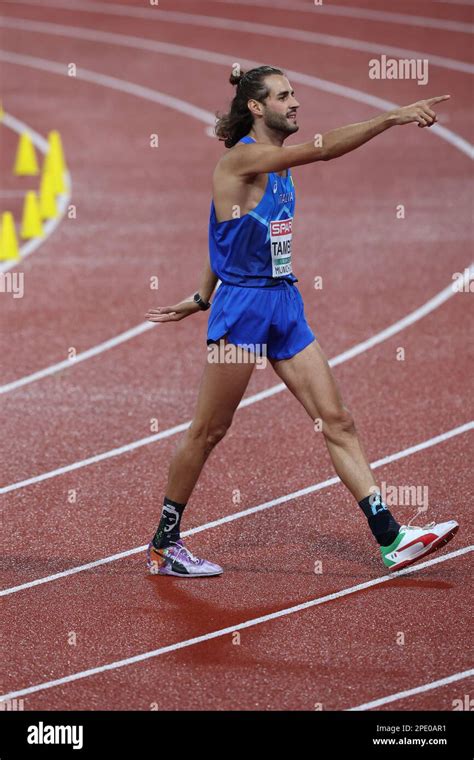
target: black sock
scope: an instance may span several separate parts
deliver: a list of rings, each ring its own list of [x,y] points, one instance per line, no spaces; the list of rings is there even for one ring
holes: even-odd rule
[[[180,539],[180,522],[186,504],[180,504],[166,497],[164,498],[163,507],[161,519],[152,542],[156,549],[163,548]]]
[[[369,526],[377,542],[382,546],[388,546],[393,542],[398,534],[400,527],[378,493],[374,493],[360,501],[359,505],[368,519]]]

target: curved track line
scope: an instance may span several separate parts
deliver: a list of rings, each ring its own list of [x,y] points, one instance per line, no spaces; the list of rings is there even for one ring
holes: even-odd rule
[[[183,538],[198,533],[217,527],[277,506],[329,487],[341,481],[337,475],[333,477],[291,493],[281,496],[259,505],[223,517],[186,531],[182,533]],[[12,587],[0,590],[0,597],[5,596],[82,572],[146,551],[147,544],[112,555],[47,576]],[[407,457],[426,449],[444,442],[458,435],[474,429],[474,422],[470,422],[415,445],[372,462],[370,466],[375,469]]]
[[[314,15],[327,15],[388,23],[472,34],[474,30],[474,24],[452,20],[397,13],[348,6],[310,5],[292,0],[290,9],[299,12],[308,12]],[[289,10],[288,0],[213,0],[220,3],[235,6],[253,6],[276,9]]]
[[[141,85],[80,67],[78,67],[77,74],[73,79],[86,81],[164,105],[206,123],[214,122],[215,118],[214,114],[180,99]],[[50,60],[22,54],[18,54],[10,51],[0,50],[0,60],[16,65],[32,68],[63,76],[68,76],[65,64],[55,62]]]
[[[281,39],[283,31],[285,38],[296,41],[363,52],[391,55],[403,58],[415,58],[428,59],[431,65],[470,74],[474,74],[474,65],[469,63],[428,53],[365,41],[314,32],[244,21],[235,21],[223,18],[181,13],[169,11],[159,11],[159,18],[153,10],[154,20],[215,29],[223,29],[247,34],[262,35]],[[142,40],[149,43],[151,49],[154,41],[148,38],[130,37],[113,33],[97,31],[88,28],[21,19],[14,17],[2,17],[3,27],[81,38],[80,34],[88,34],[87,38],[112,42],[114,37],[133,40]],[[242,62],[241,57],[232,59]],[[77,34],[72,33],[77,29]],[[165,44],[157,42],[154,44]]]
[[[95,41],[186,58],[224,66],[229,68],[236,59],[244,66],[252,68],[261,64],[257,61],[201,49],[161,42],[139,37],[98,31],[82,28],[38,22],[26,22],[42,25],[44,33],[76,39]],[[287,74],[295,81],[308,86],[381,109],[388,110],[399,107],[397,104],[359,90],[288,69]],[[149,88],[85,69],[80,69],[77,79],[81,78],[128,92],[137,96],[153,100],[145,93],[156,93]],[[16,53],[9,51],[1,51],[2,60],[48,71],[62,75],[66,75],[63,65],[50,60]],[[470,158],[474,158],[474,149],[470,143],[451,130],[436,123],[428,134],[437,135],[463,152]],[[199,112],[207,118],[202,120],[208,123],[209,112],[193,107],[193,113],[187,111],[188,115],[194,115],[199,119]],[[166,96],[171,107],[172,101],[183,102],[169,96]],[[213,113],[212,124],[216,120]],[[107,80],[114,84],[107,85]],[[16,28],[27,28],[17,25]]]
[[[228,627],[220,629],[150,651],[75,673],[59,678],[0,695],[0,701],[12,699],[55,687],[137,663],[221,637],[233,634],[237,631],[249,628],[324,604],[374,587],[408,574],[414,573],[469,553],[474,549],[474,544],[458,550],[386,575],[326,595],[318,598]]]
[[[58,216],[54,219],[47,220],[43,225],[43,229],[44,233],[42,237],[34,238],[20,246],[20,258],[10,261],[0,263],[0,272],[5,272],[22,263],[24,259],[38,249],[52,234],[61,221],[65,214],[71,197],[71,178],[69,172],[64,173],[66,192],[58,196],[57,204]],[[27,133],[35,146],[41,153],[46,154],[48,149],[48,143],[46,139],[26,124],[8,113],[4,113],[2,119],[2,123],[7,127],[18,134]]]
[[[78,78],[128,93],[146,99],[150,99],[181,111],[208,124],[214,123],[215,117],[209,112],[199,109],[175,98],[171,98],[163,93],[112,77],[108,77],[86,69],[80,69]],[[24,385],[68,368],[84,360],[97,355],[148,330],[153,323],[142,323],[123,333],[77,355],[74,361],[64,360],[55,364],[0,387],[0,394],[12,391]],[[294,80],[311,87],[367,104],[375,108],[386,109],[396,108],[396,104],[381,99],[360,91],[297,72],[289,72]],[[221,65],[229,66],[230,57],[208,51],[155,42],[133,37],[126,37],[127,44],[141,48],[141,41],[146,43],[145,48],[172,55],[178,55]],[[19,65],[36,68],[60,75],[65,75],[64,66],[53,61],[0,50],[0,60]],[[443,127],[435,126],[436,134],[470,157],[474,155],[474,147],[455,133]],[[249,66],[259,65],[254,61],[244,60],[243,64]],[[122,34],[113,36],[123,38]]]
[[[300,12],[308,12],[313,14],[330,15],[404,25],[465,33],[472,33],[474,29],[473,24],[446,19],[442,19],[358,8],[354,7],[330,6],[322,5],[317,7],[292,0],[290,9]],[[4,0],[5,3],[11,3],[47,7],[57,7],[76,12],[102,13],[106,15],[116,15],[157,20],[157,15],[163,13],[162,9],[157,10],[126,7],[117,4],[101,2],[93,2],[81,3],[75,0],[74,7],[66,0]],[[276,9],[282,9],[288,11],[289,7],[287,0],[240,0],[214,0],[218,2],[239,6],[246,5]]]
[[[456,673],[441,679],[391,695],[348,709],[350,711],[359,711],[371,709],[418,694],[422,693],[474,676],[474,669],[471,669]]]
[[[0,488],[0,494],[4,494],[84,467],[93,464],[124,454],[186,430],[192,422],[188,421],[146,437],[73,463]],[[336,366],[362,353],[404,329],[432,311],[455,294],[452,284],[427,302],[421,307],[376,335],[329,360],[330,366]],[[286,390],[286,385],[282,382],[270,388],[243,399],[236,409],[244,408],[252,404]],[[470,274],[474,274],[474,264],[463,274],[463,282],[468,282]]]
[[[76,355],[75,359],[67,359],[19,379],[11,382],[0,387],[0,395],[7,393],[45,377],[50,376],[100,354],[137,336],[142,334],[155,326],[155,323],[149,322],[143,322],[134,327],[127,330],[120,334]]]
[[[473,0],[431,0],[434,2],[441,4],[446,4],[455,5],[466,6],[472,8],[473,8],[474,4],[473,5]]]

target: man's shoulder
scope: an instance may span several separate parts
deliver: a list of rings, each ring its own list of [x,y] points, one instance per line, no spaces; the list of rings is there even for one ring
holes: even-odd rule
[[[244,160],[244,153],[248,162],[249,159],[249,153],[258,149],[258,143],[255,142],[249,143],[239,141],[233,147],[229,149],[221,156],[216,165],[214,175],[240,175],[240,169]]]

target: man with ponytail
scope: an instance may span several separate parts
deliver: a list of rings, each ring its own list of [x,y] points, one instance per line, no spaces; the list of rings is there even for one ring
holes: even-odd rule
[[[210,299],[219,280],[208,323],[207,342],[210,349],[241,349],[247,359],[228,362],[229,353],[223,361],[207,360],[202,378],[194,418],[179,444],[170,465],[161,518],[147,552],[147,567],[152,574],[194,577],[222,574],[221,566],[193,555],[180,537],[180,521],[185,508],[209,454],[226,433],[249,382],[255,363],[248,360],[257,353],[266,355],[276,373],[322,431],[335,471],[359,504],[378,545],[384,565],[391,570],[407,566],[447,543],[459,529],[455,520],[419,527],[399,524],[386,506],[370,467],[352,417],[343,400],[327,360],[305,317],[304,306],[293,271],[292,248],[292,227],[295,205],[295,190],[290,168],[336,158],[354,150],[391,127],[413,123],[424,129],[437,121],[433,107],[450,96],[433,97],[323,134],[321,141],[285,146],[283,141],[298,131],[297,114],[299,103],[283,70],[266,65],[249,70],[231,74],[230,83],[236,88],[229,112],[217,118],[215,133],[228,150],[215,166],[209,228],[209,251],[197,293],[173,306],[150,309],[146,317],[153,322],[174,322],[210,307]],[[353,550],[358,551],[356,523]]]

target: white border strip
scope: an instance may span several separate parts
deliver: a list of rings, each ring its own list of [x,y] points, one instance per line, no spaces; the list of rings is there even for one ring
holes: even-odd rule
[[[117,669],[148,660],[168,653],[173,652],[215,639],[274,620],[336,600],[367,589],[375,587],[399,577],[419,571],[467,554],[473,551],[474,545],[470,545],[453,552],[442,555],[430,560],[413,565],[391,574],[379,577],[315,599],[228,627],[211,632],[150,651],[75,673],[59,678],[0,695],[0,700],[6,700],[24,696]]]
[[[349,709],[348,711],[359,711],[368,710],[422,693],[474,676],[474,669],[459,672],[451,675],[422,685],[371,701]]]
[[[378,579],[321,598],[307,603],[244,623],[237,626],[183,642],[140,655],[93,669],[42,684],[34,686],[24,690],[4,695],[0,698],[6,699],[37,691],[84,677],[135,662],[195,643],[229,633],[278,617],[328,601],[352,593],[356,590],[360,590],[394,578],[394,577],[419,570],[423,567],[430,566],[467,552],[471,551],[474,547],[471,546],[418,565]],[[411,694],[414,690],[407,692],[401,692],[398,697],[405,694]],[[364,709],[362,706],[353,709]],[[444,683],[447,679],[442,679]]]
[[[66,212],[71,196],[71,178],[69,172],[65,171],[64,177],[66,192],[59,195],[57,199],[58,216],[43,223],[43,236],[34,238],[19,247],[20,258],[5,262],[0,262],[0,272],[5,272],[21,264],[24,259],[38,249],[53,233],[62,220]],[[4,113],[1,122],[5,126],[18,134],[27,133],[32,142],[41,153],[46,154],[48,149],[48,141],[26,124],[8,113]]]
[[[340,482],[340,477],[334,476],[325,480],[236,513],[231,514],[186,531],[182,535],[186,537],[238,520],[299,498],[334,485]],[[41,578],[12,587],[0,590],[0,597],[5,596],[43,584],[54,581],[116,561],[145,551],[147,544],[112,555]],[[372,462],[370,466],[375,469],[406,457],[436,445],[468,431],[474,429],[474,420],[425,441]]]

